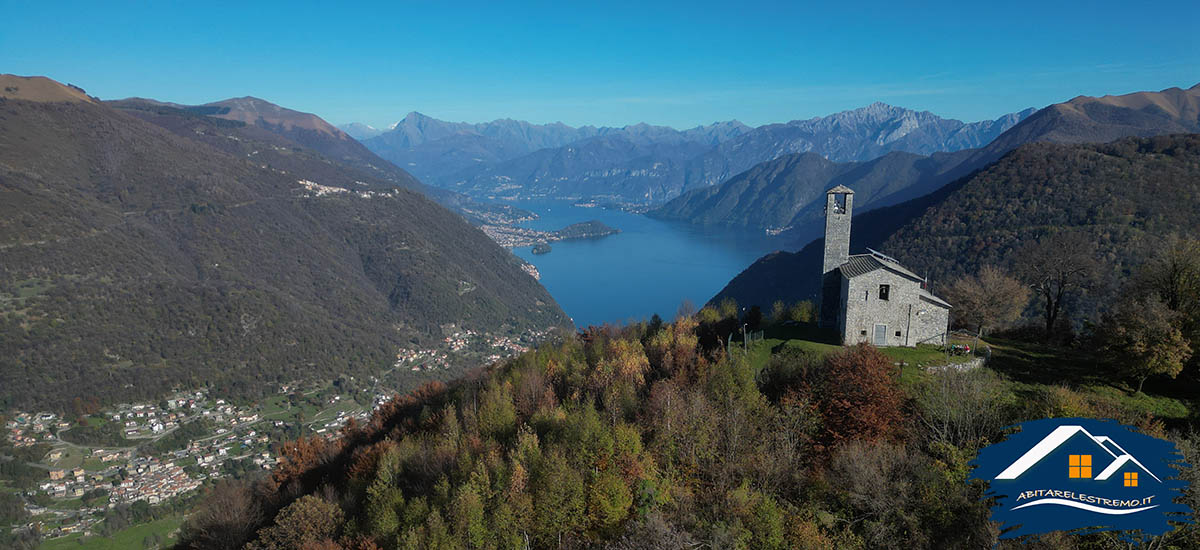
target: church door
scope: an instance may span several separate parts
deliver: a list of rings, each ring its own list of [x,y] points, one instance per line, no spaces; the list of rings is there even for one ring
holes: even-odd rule
[[[876,346],[887,346],[887,326],[883,324],[876,324],[874,327],[874,335],[873,344]]]

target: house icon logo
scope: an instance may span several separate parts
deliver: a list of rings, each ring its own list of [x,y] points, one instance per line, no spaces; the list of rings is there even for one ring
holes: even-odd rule
[[[988,497],[994,497],[992,519],[1002,524],[1001,539],[1059,531],[1084,531],[1110,530],[1136,532],[1146,535],[1160,535],[1176,528],[1172,523],[1191,522],[1192,512],[1188,506],[1175,501],[1183,492],[1186,482],[1175,478],[1183,458],[1172,442],[1145,435],[1135,428],[1112,421],[1079,418],[1031,420],[1019,425],[1020,430],[1001,442],[983,449],[972,463],[974,478],[989,483]]]

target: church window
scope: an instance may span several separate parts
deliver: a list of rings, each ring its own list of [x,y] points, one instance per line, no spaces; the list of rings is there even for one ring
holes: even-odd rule
[[[879,300],[889,300],[890,289],[890,285],[884,284],[879,285]]]
[[[896,337],[901,337],[901,331],[896,331],[895,334]]]

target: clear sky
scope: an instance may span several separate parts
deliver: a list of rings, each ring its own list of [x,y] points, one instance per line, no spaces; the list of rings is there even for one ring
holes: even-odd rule
[[[571,124],[620,125],[643,122],[683,127],[735,118],[752,125],[819,116],[880,101],[970,121],[1066,100],[1077,95],[1105,95],[1200,83],[1200,1],[1038,3],[1034,2],[864,3],[648,2],[385,2],[342,6],[337,2],[192,2],[128,3],[0,0],[0,72],[47,75],[106,99],[139,96],[191,104],[250,94],[339,123],[358,121],[385,127],[413,109],[441,119],[476,122],[504,117]]]

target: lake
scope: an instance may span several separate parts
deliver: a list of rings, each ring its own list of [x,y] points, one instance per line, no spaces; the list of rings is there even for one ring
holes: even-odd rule
[[[597,219],[622,232],[598,239],[551,242],[552,252],[540,255],[531,254],[531,247],[515,248],[514,253],[537,267],[541,275],[541,282],[579,327],[608,322],[623,323],[647,319],[656,312],[667,320],[671,320],[685,299],[699,307],[723,288],[727,282],[763,255],[779,248],[783,244],[762,234],[698,227],[675,222],[662,221],[622,211],[574,206],[570,201],[517,201],[510,204],[535,212],[541,217],[521,225],[540,230],[557,230],[574,223]]]

